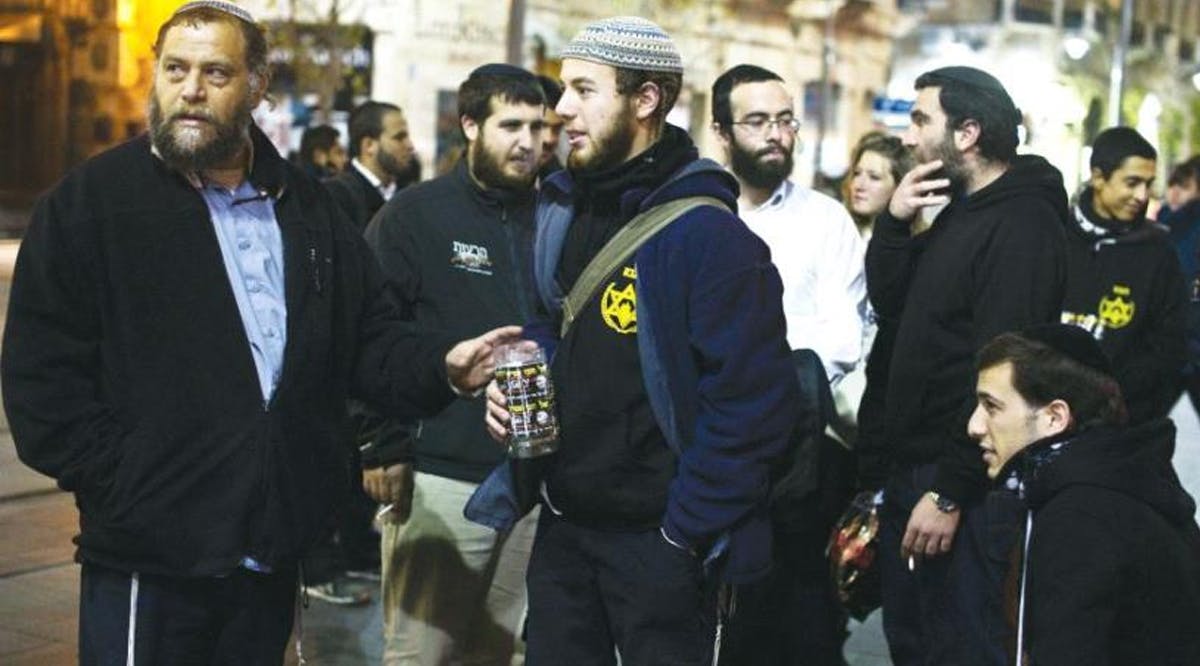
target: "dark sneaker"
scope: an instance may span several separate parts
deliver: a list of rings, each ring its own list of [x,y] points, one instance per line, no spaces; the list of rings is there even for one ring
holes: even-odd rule
[[[347,590],[340,588],[334,581],[317,585],[305,586],[303,588],[305,594],[310,597],[333,605],[344,606],[362,606],[370,603],[371,599],[370,592],[363,590]]]

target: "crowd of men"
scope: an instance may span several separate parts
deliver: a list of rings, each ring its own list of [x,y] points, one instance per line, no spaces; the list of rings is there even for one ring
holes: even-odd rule
[[[645,18],[617,17],[588,23],[562,50],[561,84],[502,63],[478,66],[458,87],[458,112],[466,149],[452,172],[413,185],[413,148],[401,108],[368,101],[350,115],[348,163],[324,130],[304,142],[305,169],[285,161],[250,119],[270,84],[265,33],[245,10],[222,0],[199,0],[182,5],[157,33],[149,133],[79,165],[38,203],[15,269],[0,367],[5,405],[20,458],[77,495],[81,664],[281,664],[304,594],[343,604],[338,571],[381,575],[385,664],[842,664],[846,625],[824,553],[829,528],[855,489],[853,445],[832,405],[871,352],[870,409],[879,426],[856,453],[885,463],[860,489],[881,490],[879,551],[884,628],[894,664],[1200,664],[1200,528],[1171,464],[1176,432],[1166,415],[1182,390],[1200,398],[1199,162],[1173,170],[1158,224],[1146,218],[1158,154],[1135,130],[1116,126],[1095,137],[1087,186],[1070,203],[1059,170],[1037,155],[1017,154],[1020,113],[999,80],[976,68],[953,66],[922,73],[904,142],[917,165],[893,175],[868,238],[842,203],[790,180],[799,123],[787,82],[751,64],[733,66],[712,84],[712,127],[727,166],[700,157],[690,135],[665,121],[681,89],[685,65],[670,35]],[[492,378],[496,346],[524,338],[545,349],[557,404],[558,450],[537,460],[507,458],[508,405]],[[331,542],[344,548],[339,566],[318,565],[312,551]]]

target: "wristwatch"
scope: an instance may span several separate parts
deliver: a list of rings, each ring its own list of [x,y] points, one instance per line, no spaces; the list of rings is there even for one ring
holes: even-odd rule
[[[942,513],[949,514],[959,510],[958,504],[954,501],[931,490],[926,493],[933,501],[937,509]]]

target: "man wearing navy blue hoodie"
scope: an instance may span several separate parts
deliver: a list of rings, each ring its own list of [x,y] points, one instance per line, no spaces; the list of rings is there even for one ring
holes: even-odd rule
[[[602,247],[640,213],[664,203],[702,194],[716,201],[690,210],[653,236],[610,272],[557,341],[551,367],[559,404],[561,444],[545,474],[540,521],[528,573],[529,611],[528,664],[614,663],[614,647],[625,665],[710,663],[717,631],[716,577],[739,583],[763,575],[770,565],[770,529],[766,503],[770,462],[783,451],[796,418],[799,395],[785,337],[780,280],[766,247],[736,216],[737,185],[717,163],[701,159],[685,132],[664,122],[682,84],[682,61],[673,41],[657,25],[632,16],[589,23],[564,49],[561,76],[566,87],[557,107],[570,148],[567,169],[547,179],[540,192],[534,254],[535,278],[542,304],[557,324],[563,297]],[[489,430],[503,438],[508,417],[498,391],[489,388]],[[490,485],[487,481],[467,511],[475,515]]]

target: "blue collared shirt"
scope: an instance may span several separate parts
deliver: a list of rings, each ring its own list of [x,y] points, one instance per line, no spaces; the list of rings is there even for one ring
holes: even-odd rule
[[[286,305],[284,287],[282,235],[274,212],[274,200],[244,180],[234,192],[209,182],[200,184],[199,190],[208,207],[229,281],[249,343],[265,406],[270,401],[280,378],[286,341]],[[271,567],[247,555],[241,562],[241,566],[252,571],[270,573]]]
[[[274,212],[274,200],[264,192],[259,192],[246,180],[234,191],[206,182],[199,190],[208,207],[226,270],[250,347],[256,369],[264,403],[268,404],[280,379],[286,342],[287,318],[284,284],[282,235]]]

